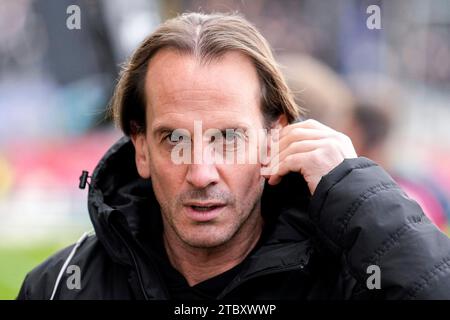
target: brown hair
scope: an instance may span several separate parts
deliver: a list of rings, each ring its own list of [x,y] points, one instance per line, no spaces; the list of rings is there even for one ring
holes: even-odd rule
[[[270,48],[267,42],[254,26],[238,14],[216,14],[186,13],[167,21],[158,27],[151,35],[147,37],[135,51],[123,68],[110,105],[110,110],[115,122],[127,136],[145,132],[146,127],[145,116],[145,94],[144,90],[145,78],[149,61],[158,51],[164,48],[172,48],[181,52],[193,55],[201,61],[206,62],[219,57],[225,53],[233,50],[241,52],[250,58],[254,64],[261,83],[261,96],[262,100],[261,109],[267,126],[281,114],[285,114],[289,123],[301,116],[301,109],[297,106],[273,56]]]

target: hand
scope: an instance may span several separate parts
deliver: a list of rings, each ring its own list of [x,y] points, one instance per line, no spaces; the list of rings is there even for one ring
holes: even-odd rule
[[[268,184],[275,185],[279,183],[284,175],[292,171],[302,174],[308,185],[311,194],[314,194],[315,190],[321,179],[325,175],[347,158],[356,158],[357,155],[349,137],[328,127],[321,123],[315,120],[307,120],[302,122],[296,123],[286,126],[280,130],[279,137],[272,135],[272,143],[278,143],[279,149],[277,154],[273,155],[268,164],[268,171],[272,174],[263,176],[269,179]]]

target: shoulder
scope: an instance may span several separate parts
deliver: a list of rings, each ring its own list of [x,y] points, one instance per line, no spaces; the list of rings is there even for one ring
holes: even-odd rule
[[[25,278],[17,299],[50,299],[56,286],[59,278],[59,284],[67,280],[70,272],[83,271],[93,269],[96,271],[88,273],[92,275],[97,273],[101,274],[105,271],[105,267],[112,264],[105,250],[95,235],[89,235],[85,234],[79,241],[59,251],[48,258],[43,262],[28,273]],[[70,265],[75,267],[68,268]]]

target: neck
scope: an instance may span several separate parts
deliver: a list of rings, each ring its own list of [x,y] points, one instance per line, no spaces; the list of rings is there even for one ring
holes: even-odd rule
[[[164,232],[164,243],[167,254],[171,263],[179,272],[183,274],[190,286],[193,286],[199,283],[222,273],[232,268],[242,262],[245,258],[256,245],[262,233],[263,220],[259,210],[256,212],[251,213],[249,218],[235,235],[227,242],[217,247],[211,248],[198,248],[192,247],[184,242],[177,236],[168,232]]]

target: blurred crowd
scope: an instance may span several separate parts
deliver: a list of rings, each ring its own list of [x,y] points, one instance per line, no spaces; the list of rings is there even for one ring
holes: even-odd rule
[[[344,0],[336,1],[314,0],[253,1],[147,0],[35,0],[0,1],[0,243],[24,242],[57,234],[67,234],[68,230],[88,228],[89,224],[85,202],[86,192],[78,189],[78,177],[82,170],[92,170],[103,153],[120,135],[104,114],[121,65],[140,41],[163,20],[185,11],[238,11],[255,24],[269,41],[299,104],[307,111],[307,117],[314,118],[350,136],[359,155],[371,158],[386,168],[412,198],[416,199],[430,218],[445,232],[450,233],[450,88],[450,2],[445,0],[406,0],[388,1]],[[69,30],[66,25],[67,6],[79,5],[81,14],[81,29]],[[381,9],[381,29],[369,29],[366,24],[368,16],[367,7],[375,2]]]

